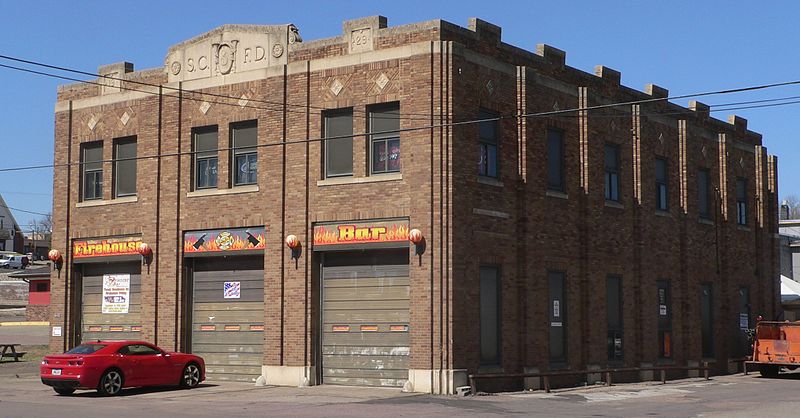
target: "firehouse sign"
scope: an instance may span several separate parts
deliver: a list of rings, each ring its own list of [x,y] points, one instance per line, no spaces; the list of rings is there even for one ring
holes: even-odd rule
[[[316,225],[314,228],[313,239],[314,247],[338,245],[401,242],[407,241],[410,229],[407,220],[396,220],[392,221],[352,222],[333,224]]]
[[[141,237],[127,237],[123,238],[115,238],[73,241],[73,257],[76,259],[92,257],[119,256],[124,255],[137,255],[139,246],[142,242]]]

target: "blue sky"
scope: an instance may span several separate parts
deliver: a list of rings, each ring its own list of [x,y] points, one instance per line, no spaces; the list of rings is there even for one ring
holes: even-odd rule
[[[731,1],[578,1],[567,2],[407,1],[400,2],[208,1],[73,2],[29,0],[4,4],[0,38],[0,54],[20,57],[93,72],[101,65],[121,61],[133,62],[137,70],[162,66],[168,47],[225,23],[279,24],[295,23],[306,40],[339,35],[342,21],[377,14],[387,16],[390,26],[440,18],[466,27],[468,17],[478,17],[503,27],[503,41],[533,51],[537,43],[546,43],[567,51],[567,65],[591,72],[598,63],[621,71],[623,84],[641,90],[646,83],[656,83],[676,95],[800,79],[800,58],[795,45],[800,36],[800,3],[788,1],[763,2]],[[53,112],[57,85],[64,82],[0,68],[0,168],[53,163]],[[800,185],[794,173],[800,150],[795,144],[800,104],[734,111],[749,121],[749,129],[762,133],[769,152],[779,157],[779,195],[800,194]],[[52,205],[52,168],[17,172],[0,172],[0,192],[11,207],[37,212],[50,212]],[[747,93],[702,98],[703,103],[717,104],[794,96],[800,96],[800,85]],[[23,225],[37,216],[15,211],[18,222]],[[724,120],[730,112],[720,112],[714,116]],[[686,105],[686,99],[675,103]]]

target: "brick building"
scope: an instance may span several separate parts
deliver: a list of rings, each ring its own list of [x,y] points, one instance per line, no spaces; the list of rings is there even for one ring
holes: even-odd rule
[[[708,105],[692,101],[687,109],[665,101],[667,89],[650,84],[642,92],[620,85],[621,73],[599,65],[593,75],[565,65],[565,52],[543,44],[533,53],[501,42],[501,28],[475,18],[465,28],[439,20],[389,28],[383,16],[344,21],[342,36],[303,42],[295,26],[223,26],[170,48],[163,68],[134,71],[130,62],[100,66],[98,83],[61,86],[56,107],[53,247],[64,252],[64,270],[52,276],[53,352],[92,338],[143,338],[166,348],[197,352],[206,358],[211,379],[256,380],[270,384],[341,384],[403,386],[415,391],[443,393],[466,383],[466,373],[569,369],[710,361],[719,373],[728,370],[728,359],[741,356],[742,331],[756,314],[772,317],[777,312],[776,161],[739,116],[724,122],[710,117]],[[143,264],[135,249],[144,241],[154,250],[150,264]],[[422,230],[424,242],[417,247],[407,240],[411,228]],[[291,250],[283,241],[296,235],[301,247]],[[507,380],[508,388],[529,382]]]

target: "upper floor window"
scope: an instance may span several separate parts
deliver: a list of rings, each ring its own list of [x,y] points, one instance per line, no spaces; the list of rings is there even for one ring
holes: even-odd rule
[[[399,118],[399,103],[394,103],[386,105],[378,105],[369,110],[369,130],[372,134],[370,136],[370,147],[371,173],[375,174],[400,171],[401,164],[400,134],[398,131],[400,127]]]
[[[135,196],[137,193],[137,144],[135,136],[134,138],[124,138],[115,140],[114,145],[113,167],[114,187],[114,197]]]
[[[668,211],[668,188],[667,165],[667,160],[662,158],[656,158],[655,163],[655,173],[656,195],[656,209],[662,211]]]
[[[699,169],[697,175],[698,199],[698,210],[700,218],[710,219],[711,215],[710,211],[709,188],[709,171],[706,169]]]
[[[248,121],[239,123],[231,124],[230,134],[231,138],[231,158],[233,170],[233,186],[256,184],[257,180],[258,155],[257,148],[257,121]]]
[[[618,201],[620,200],[619,192],[620,188],[619,169],[619,159],[620,150],[618,146],[609,144],[605,144],[605,200]]]
[[[194,174],[194,185],[195,189],[217,188],[218,154],[218,131],[215,125],[210,127],[195,129],[193,133],[193,150],[194,162],[193,166]]]
[[[554,191],[565,192],[564,159],[564,135],[563,131],[555,129],[547,129],[547,188]]]
[[[747,225],[747,180],[740,178],[736,180],[736,191],[737,213],[737,221],[739,225]]]
[[[83,144],[81,151],[81,187],[83,200],[91,200],[102,199],[103,195],[103,145],[102,141]]]
[[[324,137],[327,139],[324,141],[325,169],[326,177],[348,176],[352,176],[353,172],[353,116],[352,109],[346,109],[333,111],[325,112],[324,117]]]
[[[486,121],[479,123],[479,140],[480,154],[478,166],[478,174],[484,176],[498,178],[498,147],[499,125],[496,114],[483,109],[479,111],[478,119]]]

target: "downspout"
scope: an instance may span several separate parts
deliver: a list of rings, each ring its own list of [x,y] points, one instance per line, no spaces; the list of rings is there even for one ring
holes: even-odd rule
[[[65,253],[69,262],[68,267],[65,272],[64,291],[64,311],[63,315],[64,327],[62,331],[62,351],[67,351],[68,341],[75,335],[75,331],[70,326],[67,334],[67,324],[75,324],[70,317],[69,303],[71,299],[69,296],[72,265],[70,238],[71,188],[71,167],[72,165],[71,158],[73,123],[73,103],[70,99],[68,109],[68,127],[67,150],[67,168],[66,211],[65,244]]]

